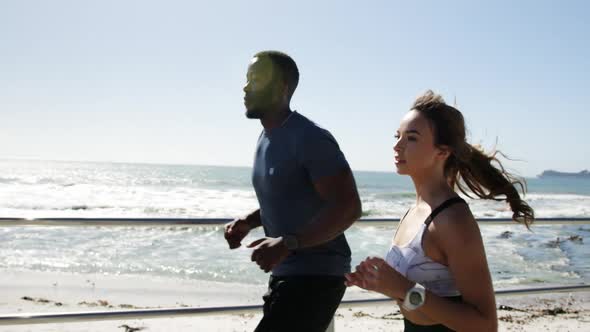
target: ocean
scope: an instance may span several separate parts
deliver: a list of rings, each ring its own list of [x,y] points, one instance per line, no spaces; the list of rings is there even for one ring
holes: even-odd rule
[[[234,167],[116,163],[0,160],[0,217],[36,218],[47,217],[105,217],[232,218],[249,212],[258,206],[250,181],[250,168]],[[0,270],[11,271],[60,272],[82,274],[135,275],[264,285],[268,277],[249,260],[250,250],[244,247],[230,252],[223,238],[223,226],[193,227],[169,226],[75,227],[13,226],[0,227]],[[523,226],[515,223],[508,225],[480,225],[495,287],[500,288],[524,285],[589,283],[590,277],[590,225],[537,225],[528,230]],[[566,178],[527,178],[528,192],[526,199],[535,210],[537,217],[590,217],[590,180]],[[414,201],[413,187],[409,179],[390,172],[360,172],[355,176],[363,204],[363,218],[400,218]],[[387,250],[394,232],[395,224],[365,225],[361,222],[348,229],[346,234],[353,252],[353,266],[368,256],[383,256]],[[495,218],[512,216],[505,203],[470,200],[471,209],[476,217]],[[259,230],[249,235],[245,243],[262,235]]]

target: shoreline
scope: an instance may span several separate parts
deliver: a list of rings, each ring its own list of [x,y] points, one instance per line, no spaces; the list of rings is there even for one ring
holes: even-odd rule
[[[31,313],[83,312],[161,308],[203,307],[258,305],[262,303],[261,297],[267,287],[242,284],[187,280],[173,280],[160,278],[133,276],[84,275],[48,272],[0,271],[0,315]],[[590,292],[533,295],[497,296],[497,302],[500,331],[569,331],[590,330]],[[131,328],[139,328],[143,331],[194,331],[196,327],[200,331],[253,331],[261,317],[261,311],[237,314],[214,314],[157,318],[5,326],[0,326],[1,332],[48,331],[72,332],[77,331],[127,331]],[[403,329],[403,320],[396,305],[392,302],[339,308],[335,316],[335,331],[394,331]],[[380,298],[380,295],[355,288],[348,289],[344,299]]]

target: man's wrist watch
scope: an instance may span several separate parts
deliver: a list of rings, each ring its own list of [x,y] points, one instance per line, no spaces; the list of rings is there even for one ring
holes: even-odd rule
[[[406,292],[405,298],[403,304],[404,309],[409,311],[414,310],[422,306],[425,302],[426,292],[424,287],[417,282],[415,285]]]
[[[288,234],[283,236],[283,242],[289,251],[290,250],[294,250],[299,248],[299,242],[296,236],[291,234]]]

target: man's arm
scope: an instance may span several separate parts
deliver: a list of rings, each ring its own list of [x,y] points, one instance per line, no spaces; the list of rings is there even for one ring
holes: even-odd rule
[[[326,203],[325,207],[314,217],[312,221],[303,228],[298,234],[294,234],[298,242],[298,246],[302,248],[315,246],[329,241],[335,238],[342,233],[354,223],[361,215],[362,207],[353,175],[350,169],[346,168],[335,175],[320,178],[313,183],[315,189],[320,196]]]
[[[300,248],[315,246],[331,240],[339,235],[361,216],[361,205],[353,175],[348,167],[335,175],[322,177],[314,182],[314,186],[322,199],[326,201],[326,205],[301,232],[295,235]],[[251,260],[256,262],[263,271],[268,272],[288,256],[289,251],[282,236],[277,238],[261,238],[251,243],[247,246],[253,249]]]
[[[306,224],[295,234],[282,234],[287,237],[295,236],[297,244],[285,240],[283,236],[276,238],[261,238],[251,243],[248,247],[255,248],[251,257],[266,273],[288,256],[290,249],[312,247],[330,241],[338,236],[361,216],[361,204],[352,172],[346,160],[334,138],[327,131],[314,129],[305,133],[304,140],[299,148],[298,161],[306,170],[311,178],[315,190],[324,202],[324,207],[309,221],[300,221]]]
[[[229,223],[225,225],[224,236],[229,245],[230,249],[234,249],[241,246],[241,241],[246,237],[250,230],[255,228],[261,226],[260,210],[258,209],[244,217],[236,219]]]
[[[253,229],[262,225],[260,214],[260,209],[258,209],[249,214],[244,218],[246,222],[250,227],[250,229]]]

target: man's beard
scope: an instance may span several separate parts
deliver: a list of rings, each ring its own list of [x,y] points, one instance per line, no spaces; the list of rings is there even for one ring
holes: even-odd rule
[[[263,116],[265,112],[263,109],[259,108],[254,108],[250,109],[246,109],[246,113],[245,114],[248,119],[262,119]]]

